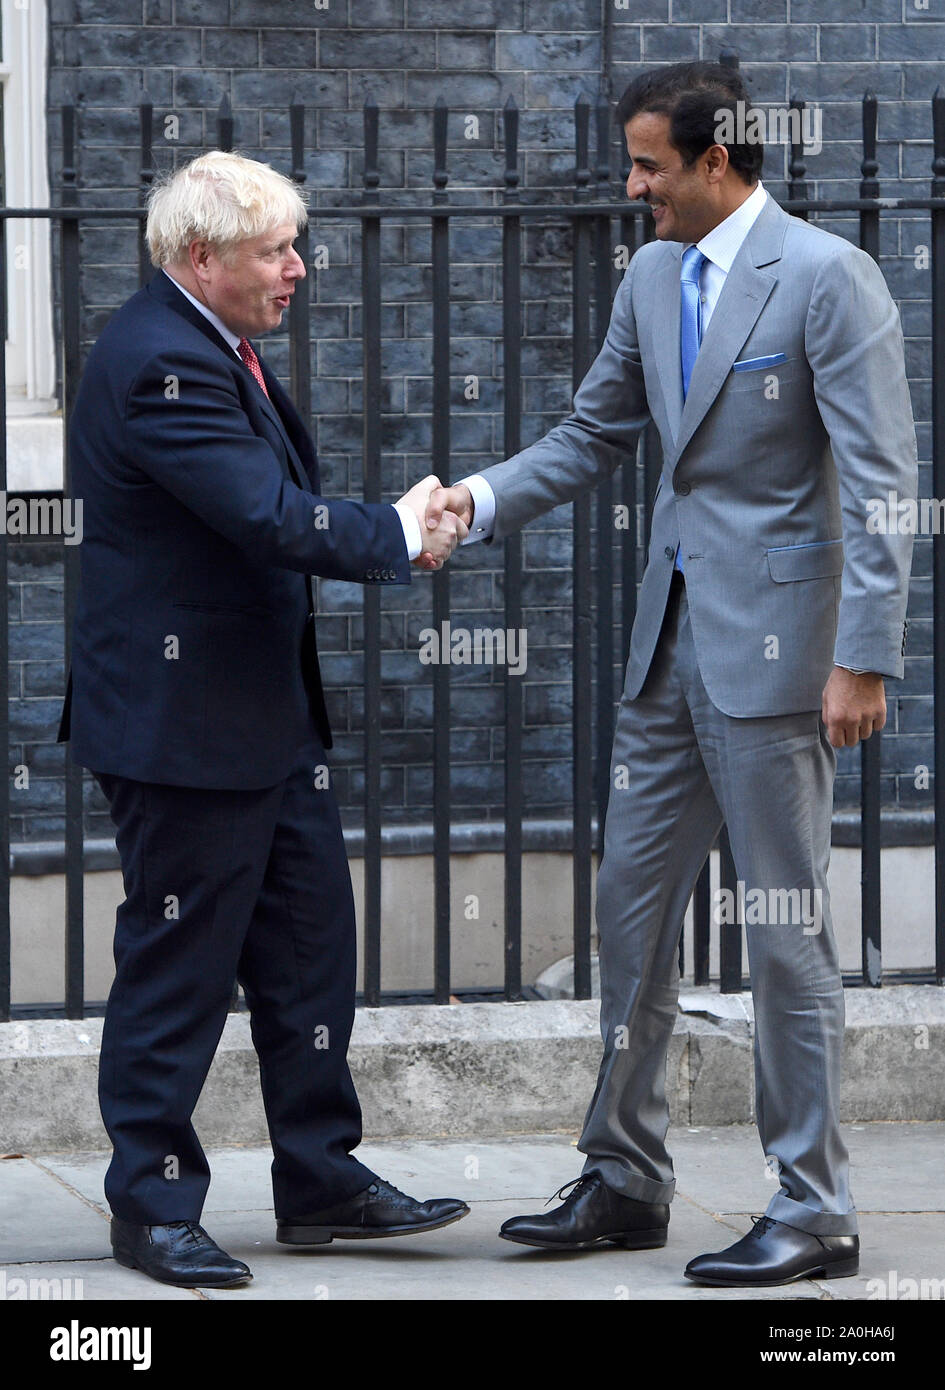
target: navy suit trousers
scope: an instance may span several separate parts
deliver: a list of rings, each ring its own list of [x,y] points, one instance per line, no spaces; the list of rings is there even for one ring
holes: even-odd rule
[[[355,915],[349,872],[335,796],[329,786],[323,746],[314,732],[288,779],[262,790],[213,790],[168,786],[95,773],[111,806],[127,898],[118,910],[114,950],[116,973],[105,1016],[100,1065],[100,1104],[114,1154],[104,1182],[109,1205],[119,1218],[142,1225],[199,1219],[211,1175],[191,1119],[223,1029],[236,979],[247,998],[274,1158],[272,1174],[276,1217],[296,1217],[346,1199],[370,1184],[375,1175],[350,1155],[361,1139],[361,1113],[346,1058],[353,1018],[356,981]]]

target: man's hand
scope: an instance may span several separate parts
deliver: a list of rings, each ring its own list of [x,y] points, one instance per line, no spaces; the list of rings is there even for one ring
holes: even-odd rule
[[[467,528],[471,526],[474,514],[474,502],[469,489],[464,483],[450,487],[438,485],[431,494],[427,509],[426,521],[428,526],[437,527],[446,511],[452,513],[461,519]]]
[[[886,721],[886,704],[883,675],[871,672],[857,675],[841,667],[835,666],[824,688],[822,706],[822,718],[827,730],[829,741],[835,748],[854,746],[861,740],[869,738],[872,733],[882,729]]]
[[[434,521],[429,514],[429,504],[434,492],[446,492],[436,475],[429,475],[411,488],[399,501],[412,509],[420,524],[422,552],[412,563],[423,570],[439,570],[455,548],[468,535],[468,528],[465,522],[451,510],[442,510]]]

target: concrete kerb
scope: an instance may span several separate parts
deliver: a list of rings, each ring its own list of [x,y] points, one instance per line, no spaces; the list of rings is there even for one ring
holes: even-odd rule
[[[489,1135],[578,1130],[596,1079],[601,1050],[597,1001],[556,1001],[403,1006],[358,1010],[349,1056],[364,1111],[365,1135],[372,1138]],[[846,1077],[842,1102],[843,1121],[945,1120],[945,991],[929,986],[898,986],[879,991],[847,991]],[[0,1152],[106,1148],[97,1102],[97,1069],[102,1019],[32,1020],[0,1024]],[[694,1125],[745,1123],[753,1120],[751,995],[721,996],[713,989],[683,992],[668,1061],[667,1085],[673,1123]],[[267,1135],[247,1014],[231,1014],[195,1116],[197,1130],[207,1144],[263,1142]]]

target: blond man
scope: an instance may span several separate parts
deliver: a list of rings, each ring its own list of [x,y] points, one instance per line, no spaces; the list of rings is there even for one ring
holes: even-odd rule
[[[251,341],[278,328],[305,267],[292,245],[308,214],[298,189],[269,165],[212,150],[154,188],[146,232],[157,274],[113,316],[89,356],[69,428],[73,489],[84,502],[85,530],[71,672],[61,735],[103,788],[114,821],[126,895],[115,922],[116,972],[104,1023],[100,1070],[100,1105],[114,1151],[105,1181],[115,1259],[162,1282],[227,1288],[252,1278],[248,1265],[221,1250],[199,1223],[211,1172],[191,1122],[238,979],[248,1002],[273,1153],[272,1177],[278,1240],[292,1245],[405,1234],[443,1226],[469,1211],[461,1200],[416,1201],[386,1183],[352,1155],[361,1137],[361,1114],[346,1059],[355,999],[355,915],[341,826],[326,759],[331,740],[318,666],[312,574],[364,584],[409,584],[412,563],[436,569],[467,532],[454,517],[430,531],[422,519],[435,478],[426,478],[393,506],[324,498],[309,430]]]

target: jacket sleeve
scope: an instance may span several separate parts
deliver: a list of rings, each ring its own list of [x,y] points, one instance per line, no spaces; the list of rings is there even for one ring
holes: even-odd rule
[[[493,538],[499,539],[553,508],[574,499],[579,492],[603,480],[636,449],[638,436],[650,420],[640,351],[632,305],[632,281],[640,255],[634,257],[616,292],[606,339],[574,397],[572,414],[536,443],[482,473],[497,497]]]
[[[128,391],[124,411],[127,462],[170,493],[200,519],[260,563],[331,578],[359,582],[410,583],[411,576],[402,524],[393,506],[323,498],[300,488],[288,477],[271,445],[253,431],[233,378],[222,361],[168,352],[154,355],[137,374]]]
[[[822,264],[814,281],[806,327],[805,346],[814,379],[814,392],[829,439],[837,476],[841,509],[844,564],[835,656],[835,664],[902,677],[906,618],[913,535],[899,532],[896,513],[888,527],[875,527],[876,501],[893,493],[902,501],[915,501],[918,486],[917,449],[899,314],[878,266],[868,254],[850,246]]]

